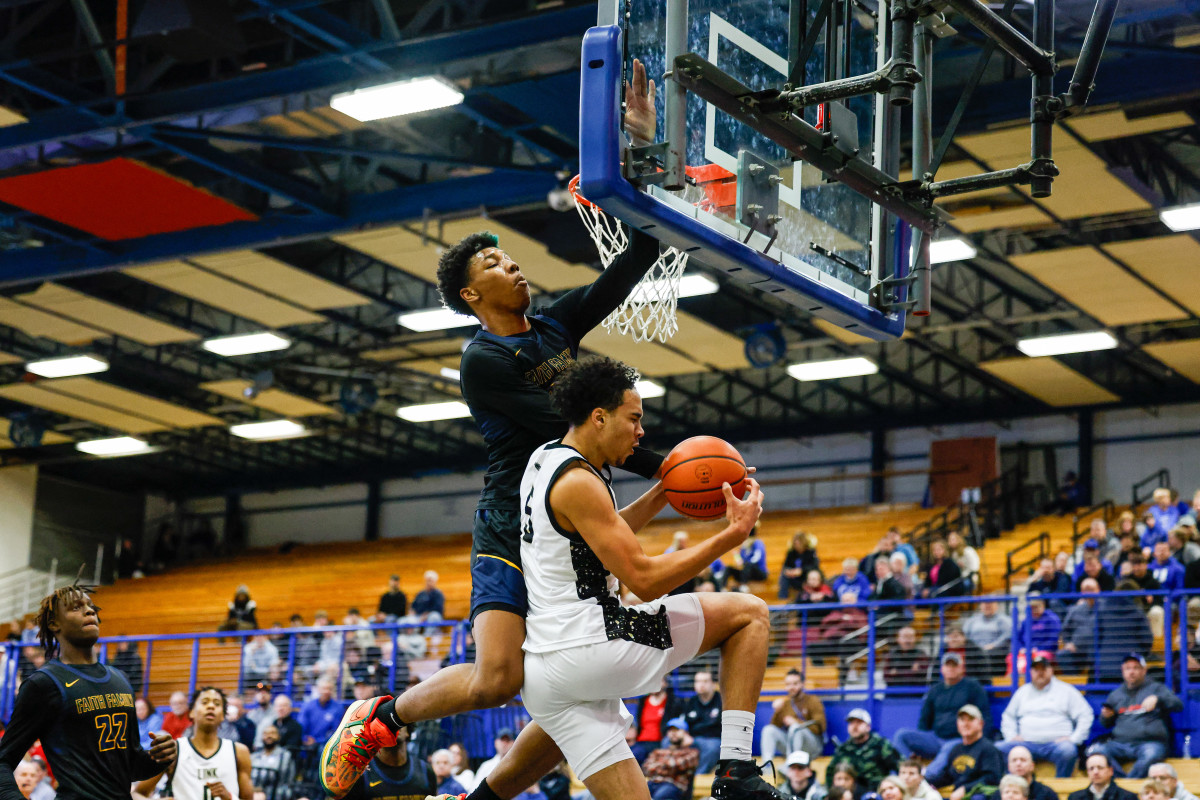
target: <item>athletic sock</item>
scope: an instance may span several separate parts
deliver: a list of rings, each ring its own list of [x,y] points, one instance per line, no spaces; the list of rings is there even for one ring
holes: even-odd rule
[[[719,759],[724,760],[750,760],[752,756],[752,746],[755,717],[754,713],[748,711],[726,710],[721,713],[722,728]]]
[[[386,701],[378,707],[375,717],[390,730],[395,733],[402,729],[408,724],[400,719],[395,712],[395,699]]]
[[[486,777],[468,796],[467,800],[503,800],[489,787]]]

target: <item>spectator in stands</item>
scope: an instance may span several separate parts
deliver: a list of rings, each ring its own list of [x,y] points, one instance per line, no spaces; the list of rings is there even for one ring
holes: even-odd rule
[[[901,531],[897,526],[893,525],[888,530],[885,535],[894,543],[894,553],[898,553],[904,556],[910,574],[915,575],[919,567],[919,558],[915,549],[912,544],[904,540]]]
[[[915,596],[916,588],[914,581],[914,577],[908,566],[907,560],[903,554],[895,551],[888,560],[891,567],[893,576],[901,585],[904,589],[907,598],[911,598]]]
[[[652,800],[690,800],[692,786],[699,759],[699,750],[693,746],[687,723],[683,717],[676,717],[666,723],[666,746],[652,750],[642,763],[643,773],[647,779]]]
[[[895,541],[885,534],[878,542],[876,548],[859,562],[859,572],[872,578],[875,576],[875,565],[878,560],[888,560],[895,549]]]
[[[141,693],[143,682],[143,664],[137,648],[137,643],[132,641],[122,641],[117,646],[117,651],[111,660],[110,665],[122,672],[128,680],[135,696]]]
[[[1096,615],[1099,622],[1096,644],[1097,679],[1104,682],[1122,680],[1122,662],[1130,652],[1140,652],[1143,656],[1149,652],[1154,642],[1154,635],[1139,602],[1133,597],[1101,597]],[[1117,592],[1139,590],[1134,583],[1123,581],[1117,584]]]
[[[1147,529],[1142,537],[1141,544],[1145,553],[1151,551],[1157,543],[1166,541],[1170,530],[1176,527],[1183,513],[1176,503],[1172,502],[1171,489],[1161,487],[1154,490],[1152,497],[1152,505],[1147,509],[1148,523]]]
[[[865,791],[859,782],[857,768],[845,761],[836,763],[831,762],[826,772],[827,784],[831,773],[832,775],[832,784],[828,786],[828,800],[860,800]]]
[[[803,586],[794,601],[799,605],[837,602],[837,598],[830,586],[825,583],[820,570],[811,570],[807,575]],[[809,626],[816,626],[828,614],[830,610],[816,610],[805,613],[798,613],[797,616],[805,620]]]
[[[1162,586],[1149,569],[1149,562],[1145,555],[1139,552],[1131,555],[1129,560],[1130,570],[1128,574],[1122,581],[1131,583],[1138,589],[1149,591],[1161,590]],[[1164,623],[1163,597],[1159,595],[1147,595],[1143,601],[1147,617],[1155,636],[1161,636]]]
[[[1169,543],[1164,539],[1154,545],[1154,558],[1149,570],[1165,591],[1177,591],[1184,589],[1184,570],[1181,564],[1172,557]]]
[[[1182,524],[1182,523],[1192,518],[1186,516],[1181,518],[1181,523],[1170,532],[1167,539],[1172,559],[1184,567],[1186,577],[1186,568],[1200,557],[1200,546],[1191,539],[1192,530]]]
[[[1114,772],[1107,756],[1102,753],[1095,753],[1088,756],[1085,762],[1089,785],[1068,795],[1068,800],[1137,800],[1137,795],[1118,786],[1113,780]]]
[[[922,597],[957,597],[965,594],[965,587],[959,579],[962,577],[959,567],[949,556],[946,544],[943,540],[935,539],[930,546],[930,561],[923,571],[925,575]]]
[[[881,781],[876,793],[880,800],[905,800],[907,795],[904,785],[898,776],[886,776]]]
[[[1161,762],[1151,765],[1147,775],[1151,779],[1160,781],[1167,787],[1169,800],[1197,800],[1196,796],[1187,790],[1179,779],[1175,767],[1168,763]]]
[[[682,715],[688,725],[688,730],[699,753],[698,772],[704,774],[711,773],[718,760],[720,747],[722,701],[720,693],[716,689],[713,674],[709,669],[700,669],[694,674],[693,683],[695,694],[682,704]]]
[[[384,615],[386,623],[393,623],[408,614],[408,601],[406,595],[400,587],[400,579],[398,575],[394,574],[390,576],[388,589],[380,598],[377,610]]]
[[[280,665],[280,658],[278,650],[269,640],[266,634],[256,634],[245,644],[242,657],[242,678],[245,683],[256,683],[272,677],[272,669]]]
[[[278,694],[273,698],[271,715],[265,718],[256,731],[256,746],[261,746],[266,727],[273,725],[278,730],[281,746],[290,750],[297,750],[302,746],[303,730],[300,723],[295,717],[293,713],[294,708],[291,699],[285,694]]]
[[[779,599],[786,599],[802,589],[806,577],[811,570],[820,570],[819,558],[816,552],[812,537],[804,531],[797,531],[793,536],[781,568],[779,580]]]
[[[1095,642],[1098,625],[1097,616],[1097,602],[1095,598],[1088,597],[1081,600],[1070,608],[1060,633],[1059,646],[1056,656],[1060,669],[1065,673],[1077,673],[1091,667],[1095,651]],[[1097,594],[1101,590],[1096,580],[1086,576],[1080,586],[1080,592],[1086,594]]]
[[[896,772],[901,757],[892,744],[871,730],[872,721],[869,713],[865,709],[855,708],[846,717],[848,738],[836,747],[831,763],[837,765],[845,763],[852,767],[856,773],[856,785],[863,791],[874,790],[885,775]],[[826,781],[827,786],[835,786],[832,773]]]
[[[786,780],[779,788],[780,793],[789,800],[824,800],[827,794],[827,788],[817,780],[811,766],[811,756],[803,750],[790,753],[785,760],[784,769]]]
[[[930,688],[923,698],[916,728],[900,728],[893,737],[896,748],[905,759],[916,755],[933,760],[925,772],[934,786],[947,768],[947,755],[961,737],[958,721],[961,710],[967,706],[983,709],[989,708],[986,691],[976,679],[966,677],[962,655],[950,650],[941,659],[941,681]],[[983,719],[983,732],[991,728],[990,712]]]
[[[333,733],[341,719],[343,708],[341,704],[334,699],[334,683],[326,677],[316,682],[316,696],[304,702],[300,709],[298,716],[303,733],[302,742],[306,747],[319,743],[323,745]]]
[[[1030,612],[1021,625],[1019,641],[1021,645],[1031,647],[1034,652],[1043,651],[1052,654],[1056,652],[1062,625],[1058,615],[1048,609],[1045,600],[1030,593],[1028,607]]]
[[[448,746],[451,755],[452,765],[452,773],[455,779],[469,791],[472,791],[476,783],[474,772],[469,768],[470,762],[470,757],[463,743],[459,741],[455,741]]]
[[[495,755],[481,763],[475,771],[475,777],[476,785],[480,785],[483,781],[495,768],[512,747],[514,740],[514,731],[510,728],[502,728],[497,731],[493,740]]]
[[[50,790],[48,796],[51,800],[55,797],[55,792],[42,782],[47,774],[40,760],[25,758],[19,762],[13,772],[13,778],[21,797],[31,800],[42,800],[47,796],[43,787]]]
[[[967,704],[957,711],[956,721],[959,738],[955,740],[941,766],[941,772],[934,772],[932,763],[927,771],[928,779],[935,787],[952,785],[954,789],[949,800],[961,800],[978,795],[986,796],[992,794],[998,786],[1004,771],[1004,760],[997,748],[984,734],[986,724],[982,710],[974,704]]]
[[[162,730],[170,734],[174,738],[179,738],[191,724],[188,700],[185,694],[179,690],[171,694],[168,702],[169,710],[163,714],[161,726]]]
[[[231,738],[242,743],[248,748],[253,750],[257,725],[245,715],[243,699],[239,696],[234,695],[227,698],[225,723],[233,726],[236,735],[231,736],[219,733],[224,738]]]
[[[1096,580],[1102,591],[1112,591],[1115,586],[1115,580],[1109,565],[1101,560],[1098,548],[1092,540],[1085,544],[1083,551],[1083,560],[1076,569],[1073,587],[1073,591],[1079,592],[1079,587],[1084,579],[1089,578]]]
[[[1077,548],[1074,557],[1077,565],[1081,563],[1086,549],[1089,542],[1095,542],[1094,547],[1088,548],[1096,551],[1104,563],[1106,569],[1113,571],[1113,566],[1120,551],[1120,544],[1117,537],[1110,534],[1104,519],[1100,517],[1095,517],[1090,521],[1088,534]]]
[[[134,704],[139,733],[139,738],[143,749],[150,750],[151,732],[157,732],[162,729],[163,715],[152,707],[147,700],[141,697],[137,697]]]
[[[456,795],[465,794],[466,790],[453,776],[452,770],[453,766],[451,753],[446,749],[438,749],[429,756],[429,762],[438,781],[437,795],[445,794]]]
[[[291,800],[291,786],[294,780],[295,772],[294,760],[288,750],[280,745],[280,732],[274,725],[269,724],[263,728],[261,747],[252,751],[251,758],[251,778],[255,787],[260,787],[266,795],[267,800]]]
[[[1139,544],[1140,538],[1135,530],[1119,533],[1119,550],[1114,561],[1114,577],[1122,577],[1128,573],[1128,566],[1131,556],[1142,552]]]
[[[967,588],[968,592],[974,585],[975,576],[979,575],[981,568],[981,561],[976,549],[969,544],[964,534],[958,531],[951,531],[947,536],[947,549],[950,557],[959,568],[961,575],[967,579]]]
[[[1100,721],[1103,726],[1112,729],[1112,734],[1106,741],[1093,746],[1089,752],[1103,752],[1108,756],[1115,773],[1122,778],[1127,775],[1119,762],[1134,759],[1134,763],[1127,776],[1133,778],[1147,777],[1151,765],[1162,760],[1169,751],[1171,732],[1169,714],[1183,709],[1183,702],[1164,684],[1148,680],[1145,657],[1135,652],[1127,655],[1122,664],[1123,684],[1110,692],[1101,708]]]
[[[1056,571],[1055,561],[1050,559],[1043,559],[1027,588],[1027,594],[1036,595],[1069,593],[1072,589],[1072,584],[1070,576]],[[1057,598],[1051,601],[1054,609],[1059,613],[1063,613],[1065,609],[1065,603]]]
[[[946,629],[945,642],[943,653],[953,652],[960,656],[967,675],[977,679],[988,677],[988,661],[982,650],[968,640],[960,625],[952,622]]]
[[[758,529],[757,525],[750,531],[749,536],[736,552],[733,557],[733,564],[726,568],[727,578],[736,584],[736,590],[744,592],[749,590],[747,584],[751,581],[765,581],[768,577],[766,548],[762,540],[758,538]]]
[[[1077,748],[1088,738],[1094,717],[1093,711],[1078,689],[1056,678],[1051,660],[1037,654],[1032,659],[1031,680],[1015,692],[1003,714],[1001,726],[1004,741],[997,745],[1005,756],[1011,748],[1019,744],[1027,748],[1036,760],[1047,760],[1055,764],[1057,777],[1064,778],[1072,774],[1078,755]]]
[[[261,682],[255,686],[250,703],[246,704],[245,716],[253,722],[256,727],[266,718],[271,715],[272,711],[270,704],[271,700],[272,684],[265,682]]]
[[[294,641],[294,668],[302,671],[310,669],[320,658],[320,652],[321,634],[305,633],[307,634],[292,634]],[[300,614],[292,614],[289,619],[289,628],[301,628],[306,627],[303,618]]]
[[[893,601],[903,601],[908,599],[908,595],[900,581],[894,577],[889,559],[881,557],[874,561],[874,576],[875,582],[872,590],[871,599],[882,602]]]
[[[424,574],[424,588],[414,597],[411,607],[411,613],[419,621],[432,624],[426,631],[426,635],[437,635],[441,631],[435,624],[443,621],[445,612],[445,596],[437,587],[439,577],[437,571],[427,570]]]
[[[1007,774],[1001,778],[997,793],[992,796],[998,800],[1028,800],[1029,796],[1030,785],[1029,781],[1015,775]]]
[[[871,594],[871,584],[868,578],[862,575],[859,570],[859,562],[853,558],[846,558],[843,562],[841,575],[834,579],[831,585],[832,592],[840,603],[856,603],[859,599],[866,600]]]
[[[538,783],[539,788],[547,800],[571,800],[570,790],[571,786],[571,778],[567,763],[564,759],[552,770],[540,779]]]
[[[1150,779],[1145,782],[1142,787],[1139,794],[1139,800],[1169,800],[1170,796],[1169,792],[1165,784],[1158,780]]]
[[[905,790],[905,800],[941,800],[941,795],[923,776],[921,762],[913,759],[906,759],[899,764],[898,777]]]
[[[775,700],[772,705],[773,712],[770,723],[765,726],[761,734],[760,747],[763,759],[773,759],[776,754],[802,750],[814,758],[818,757],[824,749],[824,737],[827,724],[824,707],[820,699],[806,693],[800,671],[791,668],[784,677],[785,696]]]
[[[1027,794],[1028,800],[1058,800],[1058,794],[1053,790],[1036,780],[1034,759],[1028,748],[1022,745],[1015,745],[1008,750],[1007,764],[1008,774],[1025,780],[1028,785]]]
[[[884,667],[884,679],[888,687],[911,686],[926,686],[928,679],[928,675],[931,662],[927,654],[917,647],[917,636],[915,630],[908,625],[897,631],[896,642],[889,650]]]
[[[1010,617],[1001,614],[998,602],[992,599],[984,599],[980,604],[979,612],[967,618],[963,624],[963,631],[969,641],[979,648],[985,659],[985,670],[987,675],[997,675],[1004,672],[1005,657],[1009,654],[1013,624]]]
[[[1059,489],[1055,499],[1046,509],[1047,513],[1056,512],[1060,515],[1072,512],[1085,503],[1085,488],[1078,480],[1077,474],[1073,471],[1067,471],[1064,475],[1063,484]]]
[[[665,675],[662,680],[660,689],[642,697],[639,701],[636,714],[637,726],[637,735],[633,749],[634,754],[640,764],[651,750],[658,746],[666,732],[664,726],[666,721],[681,715],[683,706],[682,701],[676,697],[669,683],[669,675]]]
[[[233,600],[228,603],[227,618],[218,628],[219,631],[255,630],[259,628],[256,613],[257,604],[251,597],[247,586],[243,584],[237,587]]]

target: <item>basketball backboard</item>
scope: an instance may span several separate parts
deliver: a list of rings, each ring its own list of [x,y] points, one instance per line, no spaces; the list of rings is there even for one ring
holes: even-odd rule
[[[853,331],[878,340],[897,338],[904,330],[904,284],[881,291],[880,281],[906,275],[908,227],[863,195],[800,160],[758,130],[688,91],[683,134],[687,181],[681,190],[670,190],[622,171],[626,140],[619,130],[621,89],[636,56],[660,86],[658,142],[669,141],[668,95],[683,88],[663,76],[675,67],[670,36],[678,52],[696,54],[751,91],[778,88],[790,80],[801,86],[871,72],[884,64],[888,54],[874,16],[849,3],[822,3],[817,0],[671,0],[674,26],[682,8],[685,31],[669,32],[668,0],[600,0],[599,25],[584,38],[580,145],[582,194],[608,212],[691,254],[691,258]],[[898,159],[897,114],[880,94],[806,107],[803,120],[824,130],[847,158],[857,158],[894,176]]]

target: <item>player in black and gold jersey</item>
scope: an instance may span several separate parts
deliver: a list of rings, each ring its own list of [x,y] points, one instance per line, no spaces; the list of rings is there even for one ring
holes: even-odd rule
[[[22,684],[8,728],[0,744],[0,800],[23,800],[11,773],[32,744],[39,739],[59,785],[57,797],[61,800],[129,800],[131,782],[153,776],[177,758],[176,742],[164,733],[154,734],[149,752],[140,747],[132,688],[122,672],[97,662],[95,646],[100,634],[98,608],[91,600],[89,587],[74,585],[62,588],[42,600],[38,616],[39,638],[49,661]]]
[[[354,784],[342,800],[423,800],[436,792],[437,779],[430,765],[422,760],[414,761],[407,756],[408,732],[406,727],[398,733],[395,746],[381,749],[362,775]]]

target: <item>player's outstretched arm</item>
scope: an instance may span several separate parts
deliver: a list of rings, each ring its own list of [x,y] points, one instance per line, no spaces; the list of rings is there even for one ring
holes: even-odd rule
[[[660,480],[646,492],[632,503],[620,510],[619,514],[633,532],[637,533],[661,511],[665,508],[667,502],[664,488]]]
[[[655,599],[698,574],[716,558],[744,541],[760,516],[762,508],[762,491],[752,478],[745,501],[736,498],[728,484],[724,485],[728,509],[727,516],[729,523],[722,531],[696,546],[657,556],[648,556],[642,549],[630,527],[613,506],[607,489],[599,477],[589,470],[579,468],[568,470],[551,489],[549,498],[551,510],[563,529],[578,532],[608,570],[642,600]]]

